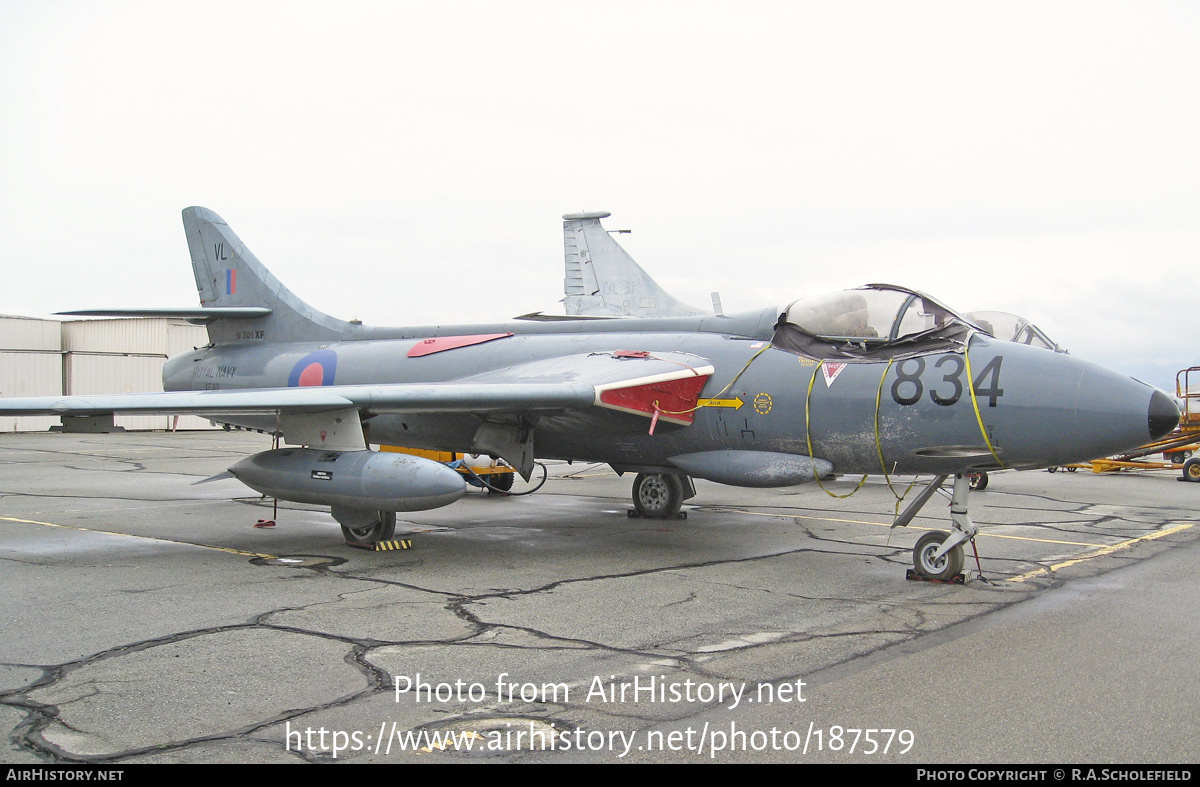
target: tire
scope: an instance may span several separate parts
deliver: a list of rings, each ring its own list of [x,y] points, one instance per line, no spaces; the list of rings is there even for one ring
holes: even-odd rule
[[[670,474],[652,474],[640,473],[635,479],[632,491],[632,498],[635,509],[642,517],[665,519],[675,517],[680,510],[683,501],[682,484],[678,476]]]
[[[968,473],[970,489],[974,491],[982,491],[987,488],[989,481],[989,477],[987,471],[980,471],[979,473]]]
[[[1077,468],[1073,466],[1067,468],[1068,473],[1074,473],[1076,472],[1078,468]]]
[[[1183,466],[1183,479],[1190,482],[1200,482],[1200,458],[1191,458],[1186,461]]]
[[[502,495],[508,492],[513,488],[515,473],[511,472],[493,474],[483,477],[489,485],[489,492]]]
[[[1047,472],[1051,473],[1055,473],[1057,472],[1059,468],[1057,466],[1047,467]]]
[[[354,526],[340,525],[347,545],[358,547],[371,547],[377,542],[391,539],[394,535],[396,526],[396,512],[384,511],[379,511],[373,524],[362,526]]]
[[[913,561],[916,572],[925,579],[948,580],[961,573],[963,562],[963,551],[961,543],[956,545],[940,559],[935,562],[931,557],[950,535],[944,531],[931,531],[924,534],[919,538],[913,551]]]

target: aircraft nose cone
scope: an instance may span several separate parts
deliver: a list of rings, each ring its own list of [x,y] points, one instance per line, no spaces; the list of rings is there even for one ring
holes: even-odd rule
[[[1151,398],[1148,410],[1148,429],[1151,440],[1157,440],[1171,433],[1177,426],[1180,416],[1180,412],[1174,401],[1167,395],[1159,390],[1155,390]]]

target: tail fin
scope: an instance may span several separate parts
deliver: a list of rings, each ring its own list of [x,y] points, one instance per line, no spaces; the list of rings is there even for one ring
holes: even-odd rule
[[[315,310],[292,293],[261,264],[219,215],[203,207],[188,207],[182,214],[201,306],[205,309],[222,310],[249,307],[266,307],[271,313],[261,317],[229,319],[219,316],[207,322],[210,340],[216,345],[304,341],[334,340],[345,336],[350,324]]]
[[[706,313],[676,299],[661,288],[608,233],[599,221],[610,216],[608,212],[565,214],[563,218],[566,278],[564,284],[566,314],[574,316],[627,316],[644,317],[699,316]]]

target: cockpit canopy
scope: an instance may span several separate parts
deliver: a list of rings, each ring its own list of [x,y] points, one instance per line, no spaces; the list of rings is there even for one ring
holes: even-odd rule
[[[1023,317],[1011,313],[995,311],[975,311],[965,314],[966,318],[996,338],[1017,343],[1040,347],[1065,354],[1067,351],[1052,340],[1039,328]]]
[[[798,300],[789,305],[775,326],[773,344],[781,349],[814,358],[885,359],[961,347],[970,332],[981,330],[979,326],[925,294],[893,285],[871,284],[862,287]]]

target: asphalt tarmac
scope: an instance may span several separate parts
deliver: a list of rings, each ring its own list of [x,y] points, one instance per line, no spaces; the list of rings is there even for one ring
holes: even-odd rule
[[[547,484],[532,496],[499,497],[476,491],[446,509],[401,515],[397,536],[413,541],[409,550],[370,552],[349,548],[329,514],[314,506],[280,503],[275,528],[253,527],[272,516],[272,505],[232,479],[193,485],[270,444],[261,434],[205,433],[0,434],[0,757],[2,762],[617,762],[1186,763],[1200,760],[1200,633],[1196,610],[1200,595],[1200,484],[1179,483],[1177,473],[998,473],[971,500],[983,573],[962,586],[907,581],[912,546],[926,529],[948,529],[948,501],[936,497],[908,529],[888,528],[897,499],[882,478],[870,478],[854,496],[835,500],[814,484],[783,490],[743,490],[700,482],[682,520],[628,518],[630,483],[603,467],[553,462]],[[854,489],[855,477],[828,484],[839,495]]]

